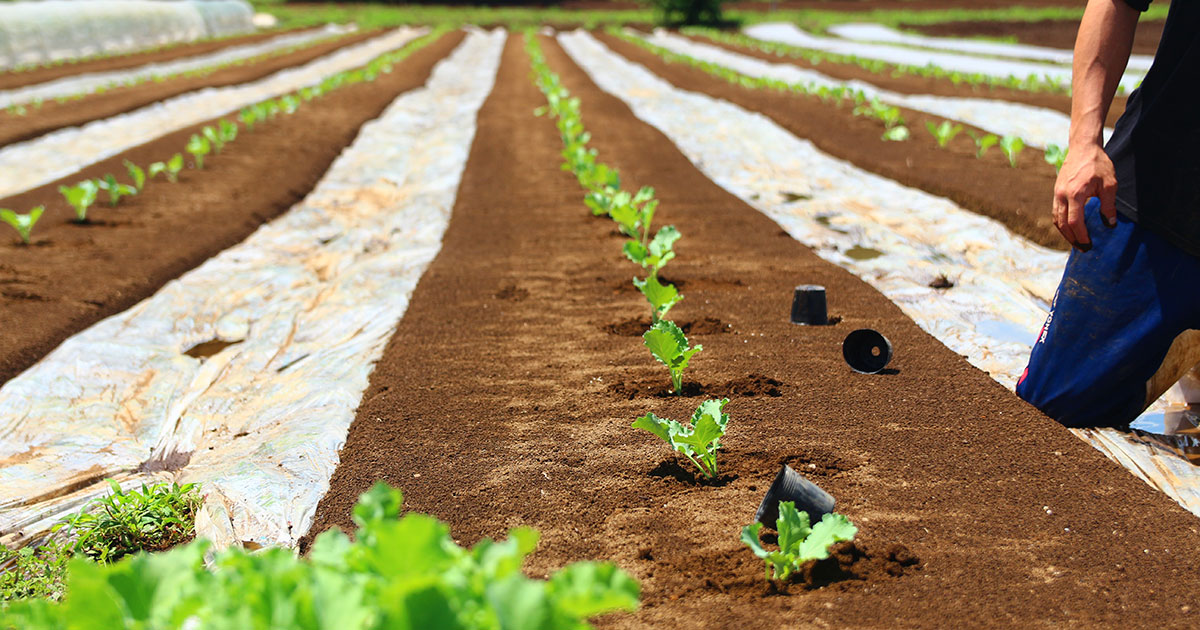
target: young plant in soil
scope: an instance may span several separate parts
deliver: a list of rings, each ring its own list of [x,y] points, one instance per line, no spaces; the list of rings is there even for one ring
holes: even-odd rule
[[[64,592],[68,564],[72,556],[70,550],[59,544],[52,541],[35,547],[24,547],[18,550],[11,550],[0,546],[0,602],[28,599],[42,599],[59,600]]]
[[[645,296],[652,308],[652,324],[658,324],[666,315],[672,307],[683,299],[674,285],[660,283],[654,271],[644,280],[634,277],[633,284]]]
[[[195,484],[142,486],[140,490],[125,492],[116,481],[109,479],[113,493],[98,500],[88,508],[56,525],[54,531],[63,531],[65,535],[74,539],[69,548],[74,552],[101,563],[113,562],[126,555],[144,550],[163,550],[193,539],[195,514],[202,500]]]
[[[21,240],[22,244],[27,245],[30,243],[31,233],[34,226],[43,214],[44,210],[44,206],[37,206],[31,210],[26,214],[21,214],[9,209],[0,209],[0,220],[14,228],[18,233]]]
[[[962,124],[954,124],[947,120],[943,120],[940,124],[936,125],[931,121],[926,121],[926,128],[934,137],[939,147],[944,148],[963,130]]]
[[[134,188],[139,192],[143,191],[146,181],[146,173],[141,167],[128,160],[124,160],[123,163],[133,183]]]
[[[779,502],[779,515],[776,526],[778,533],[778,551],[767,551],[759,541],[759,533],[763,525],[757,522],[742,529],[741,539],[755,555],[766,562],[766,579],[786,580],[808,560],[822,560],[829,557],[829,547],[837,542],[853,540],[858,530],[844,515],[834,513],[826,514],[821,521],[811,527],[808,513],[796,509],[792,501]]]
[[[982,159],[988,149],[996,144],[1000,140],[995,134],[986,134],[980,135],[973,132],[968,132],[974,141],[977,148],[976,159]]]
[[[96,200],[99,188],[95,181],[85,179],[74,186],[60,186],[59,191],[74,210],[77,217],[73,220],[77,223],[87,223],[87,213],[89,208]]]
[[[691,357],[704,348],[700,345],[689,347],[688,341],[682,330],[673,322],[668,320],[663,320],[657,322],[643,334],[644,343],[656,359],[668,367],[672,384],[672,392],[678,395],[682,393],[682,377]]]
[[[225,141],[214,127],[210,126],[206,126],[202,128],[201,132],[203,136],[209,143],[217,154],[221,153],[225,145]]]
[[[648,413],[634,421],[631,426],[646,430],[667,442],[671,448],[682,454],[690,461],[709,479],[715,479],[719,473],[717,458],[717,452],[720,447],[720,440],[725,434],[729,420],[729,414],[722,412],[729,399],[713,400],[705,400],[692,415],[690,427],[673,420],[660,418],[653,413]]]
[[[1016,168],[1019,156],[1026,146],[1022,138],[1010,135],[1006,135],[998,142],[1000,147],[1011,167]]]
[[[199,135],[193,134],[190,138],[185,148],[187,152],[193,155],[197,169],[203,169],[203,164],[204,156],[208,154],[211,150],[211,141],[206,137]]]
[[[1055,167],[1056,172],[1060,171],[1067,157],[1068,149],[1054,144],[1048,144],[1045,149],[1044,154],[1044,160],[1049,164]]]
[[[663,226],[648,244],[638,240],[628,240],[624,247],[624,253],[630,260],[640,265],[654,275],[674,257],[673,245],[681,236],[680,232],[673,226]]]
[[[217,136],[221,139],[222,143],[227,144],[236,140],[239,129],[237,124],[221,118],[218,122]]]
[[[148,175],[150,179],[154,179],[159,173],[165,173],[169,182],[173,183],[177,182],[178,176],[182,170],[184,165],[183,155],[179,152],[165,162],[156,162],[149,165],[148,170]]]
[[[116,180],[115,176],[111,174],[106,174],[102,179],[96,180],[96,184],[99,189],[107,192],[110,206],[115,207],[119,202],[122,197],[136,195],[138,190],[132,186],[120,183]]]

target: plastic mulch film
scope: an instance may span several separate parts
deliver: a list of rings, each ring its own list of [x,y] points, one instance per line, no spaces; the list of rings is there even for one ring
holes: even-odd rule
[[[1000,59],[949,52],[920,49],[886,44],[875,44],[838,38],[822,37],[810,34],[789,23],[762,23],[745,28],[744,32],[749,36],[764,40],[833,53],[880,60],[892,63],[919,66],[935,66],[945,70],[980,74],[1001,78],[1013,77],[1024,79],[1031,76],[1038,79],[1046,79],[1070,86],[1072,69],[1054,64],[1022,61],[1013,59]],[[1144,76],[1144,72],[1128,70],[1119,84],[1128,92],[1133,90]]]
[[[764,116],[702,94],[681,90],[609,50],[584,31],[558,35],[565,50],[601,88],[625,102],[637,117],[660,130],[710,179],[768,216],[821,257],[852,272],[892,300],[925,331],[1012,390],[1043,323],[1067,257],[1011,233],[1002,224],[960,208],[956,204],[871,173],[820,152],[807,140],[799,139]],[[1152,448],[1137,435],[1112,431],[1075,431],[1094,445],[1103,438],[1106,454],[1119,449],[1124,459],[1138,462],[1131,470],[1200,515],[1200,471],[1164,449]],[[931,281],[943,274],[955,283],[950,290],[930,288]]]
[[[207,88],[191,92],[126,113],[91,122],[83,126],[61,129],[28,141],[0,148],[0,197],[8,196],[42,185],[73,173],[88,165],[168,133],[233,112],[252,104],[319,83],[329,76],[363,66],[382,54],[400,47],[429,31],[425,28],[403,27],[355,45],[349,46],[300,66],[282,70],[258,81],[219,88]]]
[[[107,492],[103,479],[111,476],[125,487],[156,479],[201,483],[204,498],[196,533],[224,545],[293,545],[311,526],[316,505],[325,492],[370,374],[403,313],[421,274],[440,248],[475,131],[476,115],[494,83],[506,33],[471,32],[454,53],[439,63],[425,87],[403,94],[375,121],[368,123],[305,200],[237,245],[168,284],[153,297],[70,338],[34,366],[0,388],[0,542],[12,546],[38,539],[56,519]]]
[[[995,134],[1020,136],[1028,145],[1044,149],[1048,144],[1067,145],[1070,117],[1055,110],[995,99],[949,97],[929,95],[911,95],[892,92],[858,80],[840,81],[815,71],[798,67],[789,63],[769,63],[753,57],[732,52],[723,48],[701,43],[657,29],[652,35],[641,35],[646,41],[681,54],[720,65],[752,77],[771,78],[798,84],[834,87],[846,87],[863,91],[868,98],[875,97],[883,102],[966,123]],[[1112,129],[1105,129],[1106,137]]]
[[[354,31],[353,27],[328,25],[323,28],[297,33],[288,33],[257,43],[225,48],[212,53],[168,61],[148,64],[134,68],[74,75],[43,83],[6,90],[0,90],[0,108],[92,92],[98,88],[125,85],[220,65],[250,58]]]
[[[1073,50],[966,38],[942,37],[933,37],[899,31],[883,25],[870,23],[849,23],[831,26],[827,30],[836,36],[850,40],[945,50],[976,55],[1040,61],[1069,66],[1073,64]],[[1153,55],[1130,55],[1127,68],[1145,73],[1153,63]]]
[[[249,3],[242,0],[179,0],[170,2],[150,0],[43,0],[37,1],[0,2],[0,69],[105,54],[119,53],[205,38],[237,34],[252,31],[253,11]]]

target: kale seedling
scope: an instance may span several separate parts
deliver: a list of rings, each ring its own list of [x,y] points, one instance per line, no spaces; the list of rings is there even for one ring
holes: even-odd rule
[[[1067,157],[1068,149],[1054,144],[1048,144],[1045,149],[1044,154],[1044,160],[1049,164],[1055,167],[1056,172],[1060,171]]]
[[[108,192],[110,206],[115,207],[123,196],[132,196],[137,194],[137,189],[131,186],[117,182],[115,176],[111,174],[106,174],[103,179],[97,181],[97,187],[102,190]]]
[[[939,125],[935,125],[932,121],[926,121],[926,128],[935,138],[939,147],[944,148],[963,130],[962,125],[954,124],[947,120],[943,120]]]
[[[88,209],[96,200],[99,188],[94,180],[84,180],[73,186],[60,186],[59,191],[70,205],[74,208],[76,217],[74,222],[81,223],[86,223]]]
[[[673,245],[681,236],[680,232],[673,226],[663,226],[647,246],[637,240],[628,240],[624,247],[624,254],[631,260],[654,274],[675,257]]]
[[[730,415],[723,412],[724,406],[728,403],[728,399],[704,401],[697,409],[691,419],[691,427],[672,420],[660,418],[653,413],[649,413],[633,422],[632,427],[646,430],[664,440],[676,451],[683,454],[690,461],[709,479],[715,478],[718,474],[717,451],[720,447],[720,440],[725,434]]]
[[[1009,162],[1011,167],[1015,168],[1017,165],[1017,161],[1020,154],[1024,149],[1026,145],[1022,138],[1010,135],[1007,135],[999,140],[999,145],[1002,151]]]
[[[978,135],[972,132],[968,132],[975,142],[977,149],[977,159],[981,159],[989,148],[997,143],[999,139],[996,135],[990,134]]]
[[[779,514],[777,525],[779,551],[769,551],[763,548],[759,540],[759,533],[763,524],[757,522],[742,529],[741,539],[755,554],[766,562],[766,579],[785,580],[808,560],[821,560],[829,557],[829,547],[837,542],[853,540],[858,530],[844,515],[833,513],[825,515],[820,522],[811,527],[808,513],[797,510],[791,501],[779,502]]]
[[[211,126],[204,126],[201,131],[204,137],[211,145],[218,154],[222,151],[225,144],[224,140],[215,128]]]
[[[658,323],[676,303],[682,300],[683,296],[679,294],[675,286],[671,284],[661,284],[658,280],[656,274],[652,272],[645,280],[634,278],[633,282],[635,286],[646,298],[652,306],[652,323]]]
[[[186,151],[194,156],[196,167],[198,169],[203,169],[203,162],[204,156],[208,154],[211,149],[211,142],[205,137],[193,134],[190,138],[185,148]]]
[[[672,383],[673,393],[681,394],[683,372],[686,368],[691,357],[704,348],[700,345],[689,347],[687,339],[682,330],[673,322],[667,320],[663,320],[658,322],[649,330],[643,334],[644,343],[656,359],[668,367]]]
[[[20,214],[10,209],[0,209],[0,220],[12,226],[18,233],[23,244],[28,245],[30,242],[31,231],[44,212],[44,206],[37,206],[26,214]]]
[[[903,141],[907,140],[912,136],[909,130],[904,124],[887,128],[881,138],[886,141]]]
[[[239,113],[239,120],[246,125],[248,129],[253,130],[254,126],[262,117],[263,112],[260,108],[260,106],[252,106],[242,109]]]
[[[217,134],[223,144],[227,144],[233,142],[237,137],[239,129],[237,124],[221,118],[218,123],[218,129]]]
[[[134,188],[139,192],[143,190],[146,182],[146,174],[144,170],[134,163],[128,160],[124,160],[123,162],[130,177],[134,183]]]

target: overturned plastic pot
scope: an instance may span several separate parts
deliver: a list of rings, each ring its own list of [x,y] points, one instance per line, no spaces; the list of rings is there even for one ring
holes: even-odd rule
[[[756,520],[769,528],[775,528],[779,515],[779,502],[792,501],[798,511],[808,512],[810,523],[818,522],[825,514],[833,512],[835,505],[835,498],[785,464],[780,470],[756,512]]]
[[[883,334],[871,329],[859,329],[850,333],[843,342],[843,356],[846,362],[854,371],[865,374],[875,374],[881,372],[889,363],[893,355],[893,349],[889,340]]]
[[[791,323],[801,325],[828,325],[826,294],[825,287],[818,285],[800,285],[795,287],[790,319]]]

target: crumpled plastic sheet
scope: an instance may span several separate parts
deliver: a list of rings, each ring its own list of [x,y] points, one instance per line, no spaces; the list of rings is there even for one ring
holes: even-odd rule
[[[23,142],[0,148],[0,197],[16,194],[50,182],[75,172],[88,165],[171,132],[238,110],[251,104],[319,83],[329,76],[365,65],[378,56],[400,47],[428,32],[427,28],[402,27],[359,44],[344,48],[303,65],[282,70],[258,81],[219,88],[207,88],[191,92],[126,113],[91,122],[81,127],[66,128]]]
[[[880,291],[928,333],[1012,390],[1044,321],[1067,259],[1066,253],[1046,249],[1008,231],[1002,224],[958,207],[950,201],[902,185],[821,153],[809,141],[797,138],[766,117],[705,95],[677,89],[640,66],[618,56],[584,31],[557,36],[566,51],[602,89],[625,102],[639,118],[661,131],[710,179],[771,218],[819,256],[850,271]],[[1119,463],[1135,460],[1134,472],[1200,516],[1200,485],[1200,470],[1154,459],[1175,456],[1147,447],[1137,436],[1117,431],[1075,431],[1108,455],[1120,449]],[[929,288],[930,281],[943,274],[956,284],[949,291]],[[1168,402],[1167,396],[1146,413],[1159,412]]]
[[[226,48],[207,54],[149,64],[129,69],[79,74],[43,83],[6,90],[0,90],[0,108],[86,93],[108,86],[131,84],[154,78],[168,76],[251,58],[275,51],[349,32],[353,32],[356,28],[337,25],[328,25],[323,28],[297,33],[284,34],[261,42]]]
[[[435,69],[426,86],[399,97],[380,118],[366,125],[307,198],[245,240],[163,287],[155,296],[70,338],[36,365],[0,388],[0,542],[12,546],[39,539],[55,520],[108,491],[102,480],[111,476],[127,487],[157,480],[201,483],[205,499],[197,521],[197,533],[222,545],[293,545],[310,528],[372,370],[403,313],[421,274],[440,248],[475,131],[477,113],[493,86],[506,33],[475,31]],[[208,358],[193,358],[184,352],[213,339],[231,343]]]
[[[776,79],[798,84],[810,84],[835,88],[843,86],[862,91],[869,97],[877,97],[883,102],[966,123],[995,134],[1020,136],[1028,145],[1044,149],[1049,143],[1065,147],[1068,137],[1070,117],[1058,111],[1003,100],[903,94],[882,89],[860,80],[840,81],[813,70],[801,68],[789,63],[771,63],[715,46],[697,42],[659,29],[650,35],[627,31],[651,43],[697,59],[714,63],[752,77]],[[1106,138],[1112,129],[1105,129]]]
[[[1069,66],[1073,63],[1073,51],[1069,50],[1016,43],[1008,43],[965,38],[927,36],[899,31],[883,25],[871,23],[847,23],[831,26],[827,30],[831,33],[845,39],[866,42],[939,49],[984,56],[1034,60]],[[1129,58],[1128,68],[1144,73],[1148,71],[1153,61],[1153,55],[1134,55]]]
[[[744,32],[751,37],[800,47],[900,64],[919,66],[933,65],[946,70],[982,74],[1000,78],[1013,76],[1023,79],[1032,75],[1038,78],[1047,78],[1070,86],[1072,71],[1070,67],[1008,59],[989,58],[950,52],[944,52],[818,36],[810,34],[789,23],[762,23],[745,28]],[[1133,91],[1146,73],[1135,70],[1127,70],[1120,83],[1127,92]]]
[[[204,38],[237,34],[253,30],[253,10],[248,2],[241,0],[180,0],[169,2],[141,0],[97,0],[85,1],[42,0],[0,3],[0,69],[96,55],[118,53]]]

